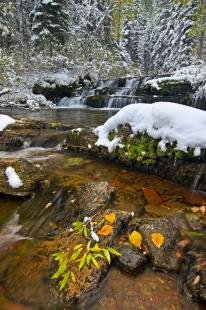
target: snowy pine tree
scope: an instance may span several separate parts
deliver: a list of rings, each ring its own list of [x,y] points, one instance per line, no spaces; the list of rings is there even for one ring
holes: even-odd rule
[[[49,44],[51,54],[52,52],[54,43],[60,44],[64,44],[66,38],[68,23],[68,14],[66,10],[66,0],[39,0],[36,4],[34,9],[31,14],[32,22],[32,42],[37,46],[41,48],[46,48],[47,44]]]
[[[197,0],[189,0],[183,3],[176,0],[140,0],[137,2],[138,10],[137,21],[134,24],[131,41],[133,46],[133,59],[136,56],[138,60],[141,72],[144,74],[160,74],[180,68],[178,67],[189,65],[191,61],[193,49],[193,41],[190,35],[193,24],[193,17],[196,7],[194,2]]]

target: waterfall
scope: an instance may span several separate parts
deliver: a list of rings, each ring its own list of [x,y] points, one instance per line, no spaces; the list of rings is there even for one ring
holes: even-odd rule
[[[85,105],[85,100],[83,96],[76,96],[74,97],[70,97],[72,98],[65,97],[60,100],[58,104],[58,107],[61,108],[83,108],[87,107]]]
[[[97,85],[97,89],[108,88],[106,87],[111,88],[118,88],[118,80],[100,80]]]
[[[137,102],[137,99],[135,95],[136,89],[137,89],[139,84],[139,80],[135,79],[127,79],[126,82],[126,84],[124,88],[117,90],[117,92],[113,95],[111,97],[108,103],[108,108],[121,108],[129,104]]]

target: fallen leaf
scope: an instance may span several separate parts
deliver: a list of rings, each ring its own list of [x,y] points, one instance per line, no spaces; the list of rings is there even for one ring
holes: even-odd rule
[[[104,216],[106,217],[104,217],[109,223],[113,224],[115,222],[116,218],[116,217],[115,213],[110,213]]]
[[[160,233],[152,233],[151,235],[151,239],[154,245],[158,248],[159,248],[163,245],[164,241],[164,236]]]
[[[141,246],[142,240],[142,236],[139,232],[135,231],[134,231],[129,235],[129,239],[132,245],[134,245],[136,247],[140,248]]]
[[[99,235],[103,236],[107,236],[111,234],[113,230],[113,227],[110,225],[104,225],[98,232]]]
[[[46,210],[48,208],[53,204],[51,202],[47,203],[47,205],[45,207]]]
[[[201,276],[197,275],[194,281],[194,285],[197,285],[200,281],[200,277]]]

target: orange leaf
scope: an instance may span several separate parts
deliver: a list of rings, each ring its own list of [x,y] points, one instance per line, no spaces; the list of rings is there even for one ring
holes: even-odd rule
[[[99,235],[103,236],[107,236],[111,234],[113,230],[113,227],[110,225],[104,225],[98,232]]]
[[[135,231],[134,231],[129,235],[129,239],[132,245],[134,245],[136,247],[140,248],[141,246],[142,240],[142,236],[139,232]]]
[[[154,245],[158,248],[160,248],[163,244],[165,239],[163,235],[160,233],[152,233],[151,235],[151,239]]]
[[[105,214],[105,218],[109,223],[113,224],[115,222],[116,218],[116,217],[115,213],[110,213],[106,215]]]

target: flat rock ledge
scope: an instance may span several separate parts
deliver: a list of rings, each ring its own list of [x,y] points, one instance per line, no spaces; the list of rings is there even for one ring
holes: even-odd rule
[[[122,148],[117,147],[115,151],[109,153],[106,147],[100,146],[96,146],[97,137],[91,128],[83,128],[81,129],[73,129],[67,134],[66,141],[63,147],[65,150],[91,153],[98,157],[117,161],[125,165],[134,167],[143,172],[154,174],[159,176],[190,187],[195,183],[196,190],[206,191],[206,173],[205,156],[203,151],[200,157],[194,157],[191,150],[187,153],[175,150],[175,146],[170,146],[166,152],[162,152],[158,147],[159,140],[155,140],[146,135],[140,135],[130,138],[131,131],[128,128],[120,129],[117,135],[121,136],[121,142],[125,146]],[[196,177],[198,175],[198,182],[195,182]],[[114,136],[113,132],[111,134],[111,140]]]

